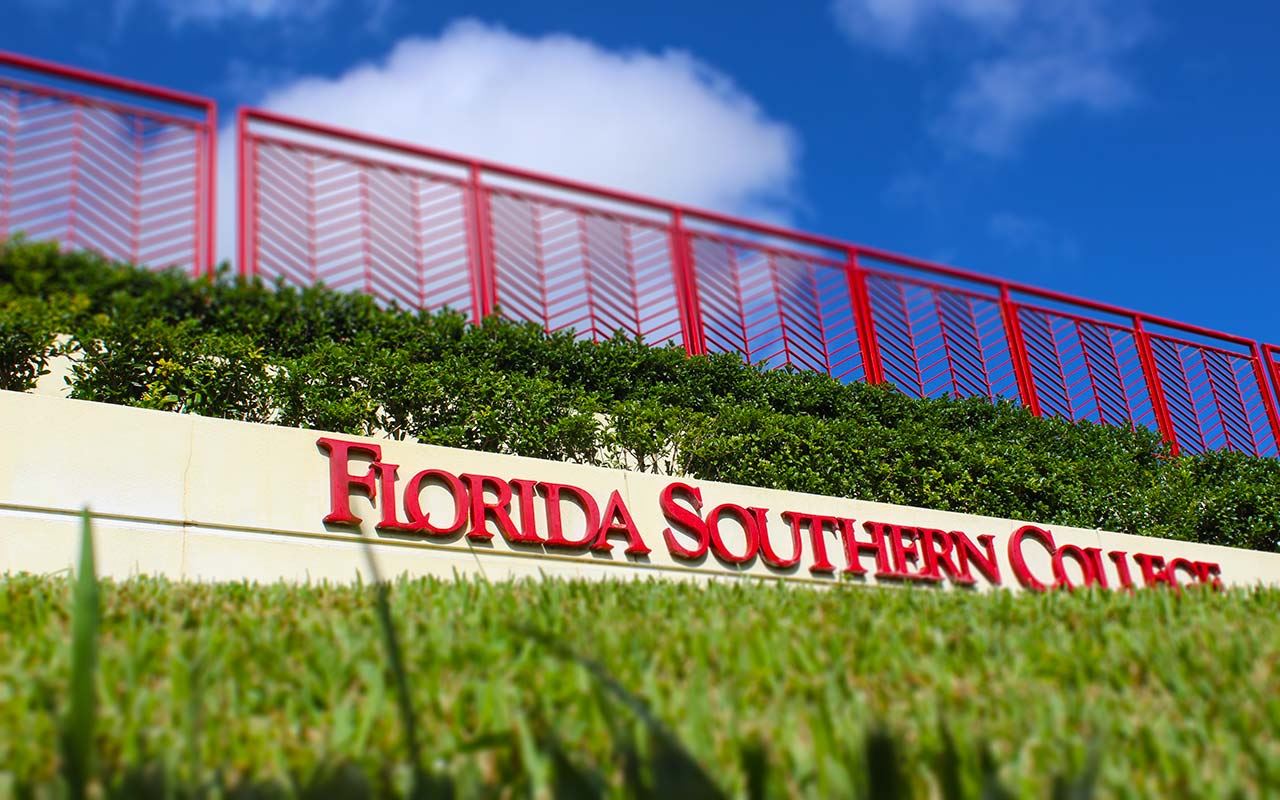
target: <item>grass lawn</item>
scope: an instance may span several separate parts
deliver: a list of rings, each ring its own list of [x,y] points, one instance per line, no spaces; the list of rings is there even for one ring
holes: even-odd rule
[[[621,785],[627,752],[653,754],[658,747],[629,698],[610,689],[610,679],[644,701],[725,791],[741,795],[753,773],[773,796],[855,796],[888,756],[872,731],[887,731],[915,796],[940,796],[947,773],[942,727],[954,739],[961,782],[976,798],[988,753],[995,773],[1013,796],[1049,797],[1054,777],[1081,775],[1093,749],[1098,758],[1100,797],[1255,797],[1280,789],[1280,591],[1206,591],[1020,596],[904,589],[808,590],[781,587],[640,582],[457,583],[417,580],[396,582],[388,595],[403,652],[424,767],[453,780],[463,795],[567,794],[555,781],[567,762],[574,775]],[[102,583],[93,768],[103,789],[137,795],[141,787],[217,787],[223,796],[288,796],[322,780],[354,781],[365,794],[394,794],[410,774],[393,680],[370,586],[182,584],[146,578]],[[56,785],[64,768],[58,738],[70,688],[72,578],[9,576],[0,587],[0,794]]]

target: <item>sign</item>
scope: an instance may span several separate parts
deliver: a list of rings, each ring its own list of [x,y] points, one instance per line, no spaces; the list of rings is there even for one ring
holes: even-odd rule
[[[665,527],[642,532],[618,488],[602,498],[579,486],[524,476],[507,477],[426,467],[402,476],[400,465],[384,462],[381,445],[320,436],[316,445],[328,456],[330,505],[324,524],[357,527],[364,521],[352,510],[352,496],[361,496],[377,507],[377,533],[421,536],[425,539],[490,543],[499,536],[511,547],[585,554],[646,558],[658,547],[674,561],[694,565],[711,560],[729,570],[758,562],[779,578],[795,572],[803,564],[809,575],[822,578],[932,584],[1004,586],[1006,579],[997,556],[997,540],[1005,546],[1013,580],[1027,590],[1092,587],[1111,589],[1145,586],[1221,585],[1221,566],[1214,561],[1057,542],[1049,528],[1025,523],[1002,535],[925,527],[885,518],[861,520],[798,508],[774,509],[726,501],[709,508],[699,487],[683,481],[670,481],[656,496],[644,499],[659,508]],[[1028,550],[1048,557],[1048,570],[1031,568]],[[441,503],[428,510],[423,493],[433,487],[441,492]],[[353,470],[353,458],[367,459],[367,466]]]
[[[1280,553],[1254,551],[1135,535],[691,479],[506,455],[0,391],[0,572],[56,573],[77,563],[81,509],[92,509],[100,573],[120,579],[141,573],[196,580],[349,581],[368,576],[362,547],[370,547],[384,575],[459,577],[494,580],[559,578],[580,579],[780,580],[813,586],[906,585],[948,589],[1034,591],[1049,589],[1280,585]]]

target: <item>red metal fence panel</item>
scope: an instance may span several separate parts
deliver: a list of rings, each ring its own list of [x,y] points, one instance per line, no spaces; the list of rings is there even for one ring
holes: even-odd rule
[[[1131,327],[1056,310],[1020,305],[1016,310],[1026,346],[1026,355],[1041,412],[1075,421],[1086,420],[1097,423],[1158,429],[1156,414],[1146,383],[1136,337]]]
[[[863,255],[860,261],[866,276],[871,324],[875,332],[884,379],[910,395],[920,397],[1002,397],[1019,401],[1018,369],[1008,343],[999,287],[994,284],[967,282],[960,284],[933,280],[912,263],[883,254]]]
[[[436,309],[448,306],[469,311],[471,287],[468,269],[467,189],[461,180],[401,165],[376,163],[297,143],[259,136],[246,148],[254,201],[246,233],[252,243],[248,262],[241,260],[242,269],[297,285],[325,284],[340,290],[358,290],[407,307]]]
[[[1258,455],[1274,456],[1278,455],[1275,410],[1256,346],[1251,343],[1227,340],[1208,342],[1177,335],[1151,333],[1151,347],[1175,440],[1181,451],[1195,453],[1216,450],[1229,450]]]
[[[214,267],[213,183],[217,113],[211,100],[0,52],[0,240],[18,233],[32,239],[54,239],[66,247],[91,250],[111,258],[160,268],[178,266],[199,274]]]
[[[568,329],[595,340],[606,339],[619,330],[646,341],[684,343],[678,292],[675,288],[670,231],[666,224],[509,189],[486,189],[495,302],[505,316],[538,323],[551,333]]]
[[[685,233],[695,282],[701,325],[700,335],[707,353],[738,353],[750,364],[768,368],[784,368],[825,373],[843,381],[865,378],[858,334],[859,324],[850,295],[849,264],[840,254],[826,254],[795,242],[743,238],[753,231],[722,231],[692,230]]]
[[[241,264],[248,272],[299,284],[317,282],[368,292],[385,302],[429,310],[451,305],[476,319],[494,312],[598,341],[616,333],[680,345],[692,353],[735,353],[754,366],[823,372],[842,381],[886,382],[911,396],[1008,399],[1038,415],[1158,431],[1177,453],[1222,449],[1276,457],[1280,423],[1266,373],[1280,381],[1277,351],[1231,335],[853,244],[742,220],[260,111],[241,112]]]

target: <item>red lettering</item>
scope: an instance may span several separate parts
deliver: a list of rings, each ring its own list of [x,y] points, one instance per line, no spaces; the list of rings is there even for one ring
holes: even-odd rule
[[[537,544],[543,541],[538,533],[536,524],[534,494],[537,481],[526,479],[511,479],[507,483],[516,490],[520,511],[520,536],[517,543],[530,544]]]
[[[706,525],[712,549],[717,557],[730,564],[743,564],[753,560],[759,548],[759,536],[752,511],[735,504],[725,503],[714,508],[707,516]],[[745,551],[742,555],[732,553],[721,538],[719,528],[720,518],[727,514],[737,517],[744,527]]]
[[[1092,568],[1093,562],[1091,558],[1085,550],[1074,544],[1064,544],[1054,552],[1052,562],[1053,571],[1055,576],[1055,586],[1069,590],[1073,590],[1078,587],[1068,578],[1065,566],[1065,560],[1069,557],[1076,561],[1082,571],[1083,586],[1091,586],[1097,584],[1098,580]]]
[[[1135,553],[1133,556],[1142,573],[1145,584],[1148,587],[1161,584],[1172,586],[1177,586],[1170,573],[1165,567],[1164,557],[1149,554]]]
[[[1089,560],[1092,571],[1097,584],[1103,588],[1110,588],[1106,574],[1102,557],[1102,548],[1092,547],[1083,550]]]
[[[487,521],[491,516],[502,534],[509,541],[521,541],[521,536],[510,517],[511,487],[498,477],[465,473],[458,477],[467,483],[471,505],[470,512],[471,528],[467,535],[469,539],[480,541],[492,540],[493,534],[488,530]],[[485,495],[485,489],[492,489],[498,498],[491,502],[487,501]]]
[[[321,437],[316,442],[329,456],[331,508],[330,513],[323,518],[323,522],[329,524],[342,524],[358,526],[362,519],[353,514],[350,507],[350,499],[352,491],[362,491],[372,503],[376,501],[377,489],[375,475],[381,456],[381,446]],[[369,456],[374,462],[363,476],[352,476],[349,471],[350,460],[352,452]]]
[[[410,529],[423,532],[430,536],[449,536],[457,533],[465,527],[468,517],[468,506],[470,499],[466,488],[460,479],[447,471],[436,469],[427,469],[419,472],[412,477],[406,487],[404,498],[405,510],[410,519]],[[438,480],[448,489],[455,509],[453,522],[444,527],[437,527],[430,522],[428,513],[424,512],[421,506],[421,493],[424,482],[433,479]]]
[[[547,537],[545,542],[548,546],[569,549],[583,549],[595,543],[600,530],[601,522],[598,504],[588,492],[576,486],[546,482],[540,482],[536,488],[545,498],[547,526]],[[576,500],[585,513],[585,523],[583,539],[572,540],[565,537],[560,505],[563,494]]]
[[[781,558],[772,547],[769,537],[768,528],[767,510],[762,508],[752,508],[751,511],[755,517],[755,523],[758,533],[762,560],[768,565],[777,569],[789,569],[795,567],[799,562],[802,556],[802,541],[798,529],[794,526],[789,526],[790,529],[793,555],[786,559]]]
[[[959,576],[955,582],[965,585],[972,585],[976,583],[970,571],[971,563],[990,584],[998,586],[1002,584],[994,543],[995,537],[988,534],[977,535],[978,543],[982,545],[982,551],[964,532],[952,531],[950,536],[955,547],[959,564]]]
[[[1199,583],[1211,585],[1215,588],[1221,588],[1221,582],[1218,576],[1220,572],[1220,566],[1216,563],[1198,561],[1193,564]]]
[[[912,527],[889,524],[884,524],[885,538],[889,545],[893,568],[892,572],[882,575],[878,573],[877,578],[913,579],[917,576],[906,568],[909,560],[914,565],[918,560],[918,551],[914,540],[918,530]],[[904,536],[908,542],[904,544]]]
[[[1199,579],[1194,564],[1189,560],[1181,557],[1177,557],[1170,562],[1166,572],[1172,585],[1177,585],[1176,574],[1176,570],[1182,569],[1193,581]]]
[[[847,563],[844,573],[854,575],[862,575],[866,573],[860,562],[860,557],[863,552],[875,553],[876,560],[876,577],[893,577],[894,574],[890,566],[888,547],[884,534],[884,523],[866,522],[863,527],[871,536],[871,542],[858,541],[854,531],[855,519],[840,518],[839,522]]]
[[[798,554],[800,547],[801,526],[807,526],[813,554],[813,564],[808,568],[812,574],[834,574],[835,568],[827,554],[825,538],[826,526],[830,525],[834,531],[839,522],[835,517],[787,511],[782,513],[782,519],[791,526],[792,539]]]
[[[473,474],[455,475],[443,469],[424,469],[411,477],[402,495],[397,493],[398,465],[383,462],[381,446],[320,436],[316,443],[329,460],[330,509],[324,523],[358,526],[363,522],[352,510],[352,496],[365,495],[378,514],[377,531],[415,532],[434,537],[454,536],[465,530],[468,539],[490,541],[497,531],[512,544],[538,544],[567,549],[612,552],[616,542],[625,540],[627,556],[643,556],[651,553],[619,489],[612,491],[602,513],[591,493],[574,485]],[[980,577],[997,586],[1002,583],[994,536],[870,521],[860,523],[867,538],[860,539],[855,519],[788,511],[781,514],[791,544],[782,554],[773,546],[768,509],[722,503],[702,517],[703,497],[699,488],[675,481],[662,490],[659,503],[668,524],[662,535],[672,557],[688,561],[702,560],[709,551],[727,565],[747,565],[757,557],[772,570],[794,570],[804,559],[806,528],[812,555],[809,571],[815,575],[833,575],[836,571],[827,547],[827,534],[839,535],[846,560],[844,575],[866,576],[861,559],[869,553],[875,557],[875,578],[882,580],[905,580],[973,586]],[[1050,529],[1024,524],[1009,537],[1008,558],[1020,586],[1032,591],[1110,586],[1106,559],[1113,563],[1119,587],[1134,589],[1128,552],[1057,543]],[[1177,588],[1194,584],[1221,587],[1221,567],[1217,563],[1143,553],[1133,553],[1144,585]],[[428,484],[444,487],[453,503],[452,512],[431,516],[423,507],[423,493]],[[582,509],[586,522],[579,538],[566,536],[563,502],[567,499]],[[1053,579],[1032,572],[1025,548],[1032,540],[1048,553]],[[743,547],[736,553],[726,541],[722,525],[729,518],[743,531]],[[544,502],[546,531],[543,539],[535,510],[538,495]],[[352,459],[370,462],[363,474],[352,474]],[[518,494],[519,526],[512,519],[512,502]]]
[[[401,522],[398,518],[395,484],[398,471],[398,465],[383,463],[374,464],[379,474],[379,484],[382,497],[382,510],[381,519],[374,529],[378,531],[411,531],[415,530],[414,526],[410,523]]]
[[[1117,572],[1121,587],[1131,590],[1134,586],[1127,560],[1127,553],[1124,551],[1111,551],[1108,556],[1116,567]]]
[[[1031,537],[1039,541],[1051,555],[1055,552],[1056,548],[1052,534],[1048,531],[1032,525],[1027,525],[1018,529],[1010,539],[1008,547],[1009,558],[1015,575],[1024,587],[1033,591],[1046,591],[1049,587],[1043,582],[1034,577],[1031,573],[1022,554],[1022,543],[1024,538]]]
[[[953,546],[949,534],[939,529],[917,529],[917,540],[923,565],[918,575],[919,579],[936,582],[941,581],[943,571],[955,582],[958,575],[958,568],[952,563],[951,556]]]
[[[642,539],[619,491],[613,490],[602,515],[603,520],[591,549],[599,551],[612,551],[612,545],[607,541],[607,537],[617,535],[625,535],[629,544],[625,551],[626,555],[644,555],[651,552]]]
[[[703,503],[700,489],[679,482],[670,484],[664,488],[660,496],[660,506],[667,521],[672,527],[664,529],[663,536],[670,553],[675,557],[687,560],[698,560],[705,556],[709,547],[709,532],[707,526],[699,514]],[[679,529],[681,533],[694,536],[698,542],[698,546],[692,550],[685,548],[675,537],[674,529]],[[677,503],[677,494],[682,495],[692,507],[692,512]]]

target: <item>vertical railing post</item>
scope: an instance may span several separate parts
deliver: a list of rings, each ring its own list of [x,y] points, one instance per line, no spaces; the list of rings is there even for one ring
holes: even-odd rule
[[[17,106],[19,98],[17,89],[8,89],[12,104],[11,111],[1,123],[7,124],[8,132],[5,138],[6,145],[3,162],[4,171],[0,178],[0,242],[6,240],[10,234],[11,208],[12,204],[14,164],[16,148],[17,130]]]
[[[214,277],[217,271],[216,254],[217,230],[217,184],[218,180],[217,167],[217,106],[212,100],[207,103],[205,139],[207,148],[205,174],[206,185],[203,194],[205,206],[203,210],[204,224],[204,257],[206,270],[209,276]]]
[[[1012,298],[1007,284],[1000,283],[1000,308],[1020,396],[1023,404],[1034,416],[1042,416],[1034,381],[1029,352],[1023,335],[1018,308]]]
[[[321,281],[321,275],[317,239],[318,235],[317,170],[316,166],[317,156],[313,153],[307,153],[304,158],[306,166],[305,174],[306,192],[306,219],[307,265],[310,284],[315,285]],[[256,172],[257,160],[256,155],[253,161]],[[255,193],[258,186],[255,181]],[[255,216],[255,234],[257,225]],[[256,144],[253,150],[256,154]]]
[[[1280,347],[1268,344],[1263,344],[1262,349],[1264,356],[1267,374],[1271,381],[1270,385],[1274,391],[1274,398],[1280,405]]]
[[[1280,456],[1280,414],[1277,410],[1276,402],[1270,389],[1267,373],[1271,373],[1272,378],[1276,378],[1274,369],[1264,369],[1263,358],[1263,353],[1257,342],[1250,342],[1250,347],[1255,376],[1258,381],[1260,394],[1277,448],[1276,456]]]
[[[208,142],[203,128],[198,125],[195,129],[195,176],[192,201],[193,217],[191,221],[193,234],[190,271],[193,278],[198,278],[206,274],[205,253],[205,229],[208,222],[203,213],[207,183],[208,155]],[[139,147],[139,167],[141,160],[141,148]],[[137,263],[136,256],[132,262]]]
[[[426,297],[427,285],[425,247],[423,240],[421,190],[421,179],[417,177],[411,177],[410,182],[412,210],[412,227],[414,271],[417,294],[417,311],[423,311],[427,310]]]
[[[132,121],[132,140],[134,161],[131,212],[130,239],[130,263],[138,265],[140,261],[140,251],[142,216],[143,153],[141,119],[135,116]],[[193,249],[193,274],[200,275],[199,252],[200,243],[199,232],[199,221],[196,225],[196,243]],[[201,198],[201,187],[197,182],[196,193],[197,208]]]
[[[1280,347],[1268,344],[1262,344],[1265,370],[1270,381],[1269,385],[1273,392],[1272,398],[1278,411],[1280,411]],[[1280,451],[1280,431],[1277,431],[1277,447]],[[1280,457],[1279,451],[1276,457]]]
[[[250,197],[248,205],[248,228],[253,238],[250,241],[248,266],[250,276],[260,276],[261,233],[259,224],[261,200],[261,181],[259,173],[260,151],[257,141],[251,138],[246,143],[248,159],[248,176]]]
[[[74,108],[72,118],[72,152],[69,171],[70,177],[69,185],[70,197],[68,206],[66,236],[62,244],[63,251],[75,248],[76,215],[78,210],[79,174],[79,166],[81,147],[81,126],[82,106],[78,104]]]
[[[469,167],[467,188],[470,244],[468,261],[471,276],[473,311],[477,322],[491,315],[494,311],[495,299],[494,274],[492,270],[490,243],[491,228],[488,217],[488,197],[482,182],[482,168],[478,162],[472,162]]]
[[[363,273],[363,292],[368,295],[375,296],[372,280],[372,270],[370,205],[371,201],[369,196],[368,171],[363,169],[358,172],[360,223],[360,232],[361,254]]]
[[[247,184],[248,168],[246,157],[247,113],[245,108],[240,108],[237,113],[236,136],[236,237],[237,241],[236,258],[236,267],[240,276],[245,277],[249,276],[248,251],[247,208],[248,202],[248,188]]]
[[[880,384],[884,382],[883,368],[871,308],[870,298],[866,283],[866,274],[859,264],[857,247],[852,247],[847,250],[846,261],[846,280],[855,316],[855,329],[863,359],[865,380],[871,384]]]
[[[678,207],[671,209],[670,242],[672,271],[675,282],[685,348],[690,355],[702,355],[707,353],[700,307],[694,260],[692,256],[690,238],[684,227],[683,211]]]
[[[1181,452],[1161,382],[1156,361],[1149,337],[1143,326],[1141,317],[1134,314],[1133,321],[1135,341],[1157,424],[1163,438],[1169,444],[1171,455],[1176,456]]]

